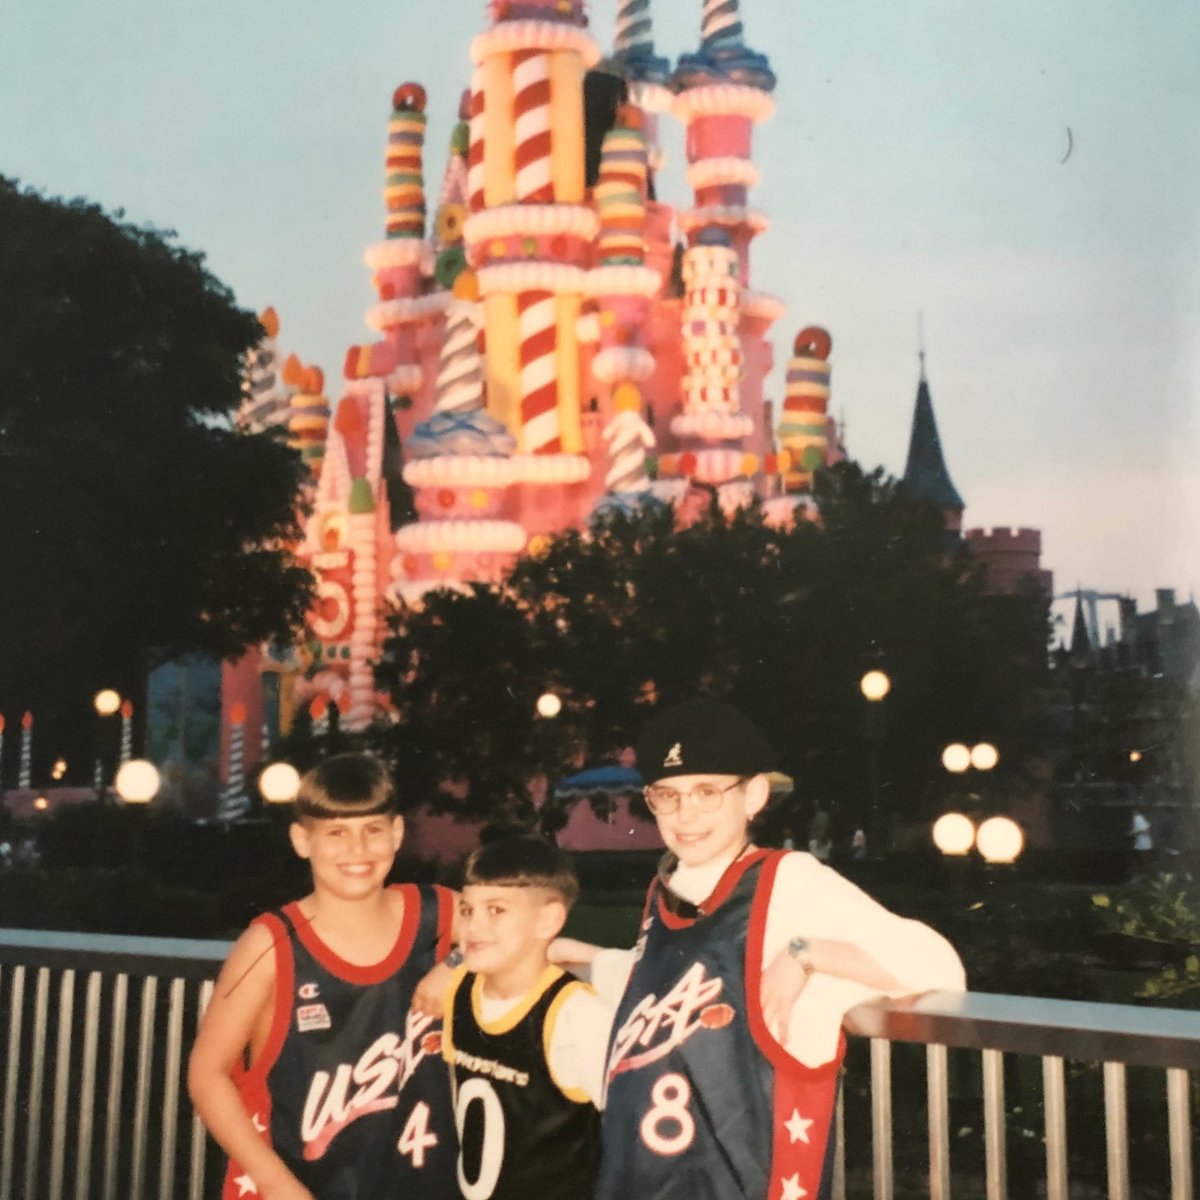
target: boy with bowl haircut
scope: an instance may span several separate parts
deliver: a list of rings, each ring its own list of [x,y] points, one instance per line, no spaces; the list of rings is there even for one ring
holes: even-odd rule
[[[598,1155],[598,1114],[611,1012],[587,986],[547,962],[547,947],[558,935],[579,889],[567,856],[538,836],[514,836],[483,845],[467,861],[458,932],[465,963],[446,999],[443,1048],[451,1072],[460,1149],[458,1183],[463,1200],[590,1200]]]
[[[881,993],[894,996],[965,986],[961,964],[950,945],[930,928],[891,913],[809,853],[758,850],[749,842],[749,824],[767,802],[774,757],[764,735],[741,712],[704,697],[665,710],[647,725],[637,745],[637,766],[647,783],[645,796],[669,852],[649,891],[640,940],[633,952],[607,951],[562,938],[553,950],[556,961],[591,963],[593,982],[603,997],[619,998],[610,1045],[597,1200],[815,1200],[829,1183],[830,1127],[842,1054],[841,1018],[855,1003]]]
[[[230,1158],[221,1200],[251,1196],[275,1200],[448,1200],[455,1196],[453,1120],[436,1019],[409,1011],[416,985],[450,946],[455,894],[443,888],[385,884],[404,833],[387,770],[366,754],[343,754],[327,759],[302,779],[289,832],[294,851],[311,866],[313,889],[306,897],[255,919],[235,944],[220,973],[189,1060],[189,1090],[198,1114]]]

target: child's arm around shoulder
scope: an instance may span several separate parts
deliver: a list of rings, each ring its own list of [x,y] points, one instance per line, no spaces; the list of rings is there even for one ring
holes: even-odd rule
[[[300,1184],[260,1134],[245,1109],[233,1075],[257,1032],[269,1025],[274,999],[275,969],[274,936],[268,924],[255,921],[236,941],[222,968],[193,1045],[188,1066],[188,1090],[196,1110],[213,1137],[253,1181],[264,1200],[314,1200],[310,1192]]]
[[[552,1078],[564,1095],[577,1102],[589,1102],[597,1108],[602,1107],[608,1042],[615,1008],[602,999],[588,984],[576,982],[564,991],[547,1018],[553,1022],[547,1037],[547,1060]]]

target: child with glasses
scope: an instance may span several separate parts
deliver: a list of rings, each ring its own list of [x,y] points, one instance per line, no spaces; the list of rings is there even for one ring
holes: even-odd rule
[[[637,744],[638,767],[648,783],[644,793],[668,852],[648,895],[640,939],[632,952],[603,950],[563,938],[552,949],[559,961],[591,964],[593,985],[618,1006],[609,1051],[597,1200],[817,1200],[829,1183],[830,1128],[843,1049],[841,1017],[858,1002],[880,994],[895,996],[965,986],[961,963],[951,946],[928,926],[894,915],[809,853],[759,850],[750,843],[749,825],[767,802],[774,757],[763,733],[742,714],[715,700],[698,699],[666,710],[648,724]]]

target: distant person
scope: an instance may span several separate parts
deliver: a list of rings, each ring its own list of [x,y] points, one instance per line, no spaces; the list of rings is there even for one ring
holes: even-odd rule
[[[1154,846],[1152,828],[1146,816],[1139,810],[1135,808],[1130,822],[1129,833],[1132,847],[1135,872],[1141,873],[1146,870],[1152,856]]]
[[[892,914],[810,853],[761,850],[750,842],[749,825],[767,803],[774,756],[762,732],[743,713],[705,697],[665,709],[647,725],[637,743],[637,767],[647,783],[645,797],[668,851],[650,888],[639,939],[634,951],[605,950],[566,938],[554,944],[555,959],[591,964],[593,981],[602,997],[620,997],[609,1050],[597,1200],[775,1200],[825,1195],[831,1130],[844,1042],[840,1027],[845,1011],[869,997],[964,988],[963,968],[951,945],[927,925]]]
[[[809,853],[821,863],[828,863],[832,856],[833,843],[830,817],[828,813],[822,810],[817,810],[810,826],[808,846]]]
[[[404,833],[387,770],[366,754],[342,754],[327,759],[302,779],[290,832],[293,849],[311,865],[313,890],[300,900],[257,918],[233,945],[198,1032],[189,1063],[189,1090],[199,1116],[230,1157],[222,1200],[257,1195],[265,1200],[448,1200],[457,1197],[453,1117],[437,1021],[409,1010],[418,983],[450,949],[455,894],[443,888],[385,884]]]
[[[867,856],[867,841],[865,832],[861,827],[855,829],[851,842],[851,858],[855,861],[863,861]]]
[[[599,1157],[599,1114],[612,1010],[588,986],[547,961],[548,946],[559,934],[579,888],[567,856],[541,837],[513,836],[481,846],[467,861],[458,927],[466,960],[446,999],[443,1051],[450,1067],[461,1137],[458,1180],[463,1200],[591,1200]]]

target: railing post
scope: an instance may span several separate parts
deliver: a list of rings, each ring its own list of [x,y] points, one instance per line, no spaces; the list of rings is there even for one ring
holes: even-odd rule
[[[1108,1200],[1129,1200],[1129,1174],[1125,1063],[1105,1062],[1103,1066],[1108,1185]]]
[[[19,1072],[20,1047],[23,1017],[26,968],[22,964],[13,968],[9,984],[10,1006],[9,1031],[2,1129],[2,1152],[0,1156],[0,1200],[10,1200],[12,1193],[12,1178],[14,1167],[15,1132],[16,1118],[16,1095]]]
[[[872,1039],[870,1046],[873,1167],[873,1200],[893,1200],[894,1189],[892,1140],[893,1136],[891,1082],[891,1043],[884,1039]]]
[[[949,1149],[949,1117],[948,1052],[945,1045],[931,1043],[926,1050],[930,1196],[932,1200],[951,1200]]]
[[[1042,1060],[1046,1163],[1047,1200],[1068,1200],[1068,1157],[1064,1063],[1062,1057],[1046,1056]]]
[[[1194,1200],[1190,1105],[1189,1073],[1185,1069],[1171,1068],[1166,1071],[1171,1181],[1171,1200]]]
[[[1008,1200],[1004,1065],[1003,1053],[995,1050],[983,1050],[982,1055],[982,1070],[984,1111],[987,1200]]]
[[[57,1032],[51,1144],[50,1195],[57,1197],[63,1195],[68,1095],[71,1055],[71,1029],[74,1003],[75,970],[63,970],[60,980],[58,1024]]]

